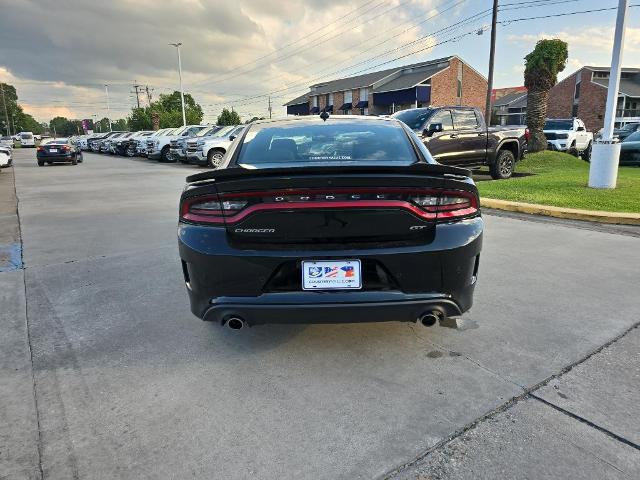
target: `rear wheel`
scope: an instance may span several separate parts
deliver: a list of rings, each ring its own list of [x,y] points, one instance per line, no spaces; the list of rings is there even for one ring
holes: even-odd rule
[[[207,162],[209,167],[214,168],[218,168],[220,165],[224,156],[224,151],[220,150],[212,150],[208,153],[207,158]]]
[[[131,157],[133,157],[135,154],[135,148],[133,145],[129,145],[126,150],[126,156]]]
[[[42,160],[38,159],[37,162],[38,166],[44,166],[45,162]]]
[[[490,173],[493,179],[506,179],[512,176],[515,164],[515,158],[512,152],[508,150],[502,150],[498,152],[497,157],[495,161],[490,167]]]

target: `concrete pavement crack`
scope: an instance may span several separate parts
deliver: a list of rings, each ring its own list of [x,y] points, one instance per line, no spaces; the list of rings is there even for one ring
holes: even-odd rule
[[[530,393],[529,396],[534,399],[558,411],[559,412],[591,427],[620,442],[625,444],[637,450],[640,450],[640,445],[637,444],[605,428],[592,422],[585,418],[571,412],[540,397],[533,393]]]
[[[25,315],[27,342],[29,357],[31,368],[32,389],[33,399],[36,417],[37,437],[36,446],[37,444],[38,466],[39,476],[40,480],[44,480],[44,475],[42,461],[42,441],[40,417],[40,412],[38,403],[36,379],[35,376],[32,343],[30,330],[28,302],[27,281],[26,277],[27,273],[24,267],[24,249],[21,248],[21,262],[23,269],[23,281],[25,300]],[[22,247],[22,230],[19,206],[20,201],[17,190],[14,173],[14,193],[16,200],[16,214],[18,222],[18,229],[19,239]]]
[[[514,397],[490,411],[470,422],[464,426],[456,430],[451,434],[427,449],[410,461],[391,470],[379,477],[380,480],[391,480],[394,476],[419,462],[428,456],[433,452],[446,445],[466,432],[474,428],[483,422],[490,419],[507,410],[520,401],[529,398],[534,398],[545,403],[549,403],[531,393],[546,385],[553,380],[562,376],[570,371],[575,367],[585,362],[624,337],[629,333],[640,326],[640,321],[630,326],[617,336],[592,351],[580,359],[568,365],[556,373],[549,376],[542,381],[530,387],[526,387],[523,393]],[[611,437],[636,449],[640,449],[638,445],[614,434],[609,431]],[[583,423],[606,434],[608,431],[585,419]],[[578,420],[581,418],[563,410],[552,404],[548,405]],[[426,340],[420,336],[414,331],[417,337]]]

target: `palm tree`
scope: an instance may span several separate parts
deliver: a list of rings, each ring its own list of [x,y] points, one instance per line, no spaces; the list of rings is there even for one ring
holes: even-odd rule
[[[524,76],[525,86],[528,90],[527,101],[527,125],[531,134],[528,149],[531,153],[547,149],[547,141],[543,131],[546,115],[548,95],[549,91],[557,81],[557,75],[564,70],[568,56],[567,42],[557,39],[538,41],[533,51],[525,57],[525,71]]]

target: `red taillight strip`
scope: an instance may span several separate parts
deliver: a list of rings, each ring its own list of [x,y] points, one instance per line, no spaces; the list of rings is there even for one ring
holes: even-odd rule
[[[407,210],[424,219],[431,220],[436,219],[436,214],[422,210],[421,208],[408,202],[396,200],[369,200],[361,201],[356,200],[352,201],[337,201],[315,202],[307,204],[301,203],[285,203],[281,204],[271,203],[263,203],[250,206],[235,215],[224,217],[214,217],[206,215],[199,215],[188,211],[184,212],[184,206],[182,217],[186,220],[198,222],[217,223],[237,223],[253,213],[260,211],[290,210],[311,209],[344,208],[398,208]]]

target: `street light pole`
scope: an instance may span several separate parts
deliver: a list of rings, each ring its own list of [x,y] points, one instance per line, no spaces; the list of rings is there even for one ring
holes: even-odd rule
[[[621,145],[613,137],[621,70],[621,61],[624,44],[625,24],[628,11],[628,0],[619,0],[614,38],[610,75],[608,86],[603,135],[593,146],[590,164],[589,181],[588,186],[594,188],[615,188],[616,186]]]
[[[108,86],[109,85],[105,84],[105,88],[107,105],[107,118],[109,125],[109,130],[111,133],[112,129],[112,125],[110,115],[110,106],[109,97]]]
[[[180,51],[181,41],[176,43],[169,43],[169,45],[176,47],[177,51],[178,65],[179,81],[180,85],[181,103],[182,110],[183,126],[186,126],[186,116],[185,111],[184,96],[182,78],[181,56]]]

